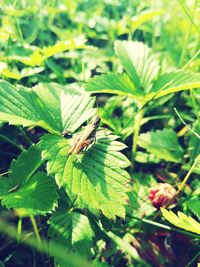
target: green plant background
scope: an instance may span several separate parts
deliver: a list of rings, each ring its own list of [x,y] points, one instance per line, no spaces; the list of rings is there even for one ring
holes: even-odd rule
[[[0,0],[0,198],[1,202],[0,215],[0,266],[7,266],[126,266],[130,267],[151,266],[197,266],[199,254],[200,213],[199,198],[200,150],[200,119],[199,115],[200,99],[200,49],[200,4],[198,0],[156,1],[106,0],[12,1]],[[75,136],[83,130],[96,112],[101,118],[101,126],[98,130],[95,143],[79,155],[67,155]],[[156,210],[148,198],[149,192],[158,183],[168,183],[178,191],[174,205],[160,211]]]

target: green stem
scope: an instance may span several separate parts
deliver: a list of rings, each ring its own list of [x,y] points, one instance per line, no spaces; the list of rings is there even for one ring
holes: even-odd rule
[[[194,60],[198,57],[200,53],[200,48],[191,58],[183,67],[182,70],[183,70],[187,69]]]
[[[19,129],[19,130],[23,136],[26,141],[27,141],[28,145],[32,145],[34,143],[32,141],[28,136],[24,130],[24,128],[23,130],[20,126]]]
[[[91,267],[92,265],[91,263],[87,261],[84,257],[74,252],[68,252],[64,246],[60,244],[56,243],[52,240],[51,243],[51,255],[49,249],[50,245],[47,241],[43,240],[42,241],[41,243],[38,243],[35,237],[31,236],[30,233],[24,232],[22,232],[20,242],[23,244],[27,245],[41,253],[45,253],[48,255],[55,256],[59,261],[63,262],[64,267],[65,266],[78,267]],[[11,226],[8,222],[1,219],[0,222],[0,232],[15,240],[16,240],[17,235],[17,231],[15,227]]]
[[[133,216],[131,217],[134,219],[139,220],[147,224],[148,224],[161,228],[171,231],[180,233],[186,235],[197,238],[199,239],[200,237],[199,235],[193,234],[189,232],[183,230],[177,229],[173,227],[170,227],[170,226],[155,222],[147,219],[143,219]]]
[[[184,0],[178,0],[178,1],[180,5],[184,11],[188,18],[191,22],[199,34],[200,34],[200,30],[197,24],[195,23],[191,14],[187,7],[183,1]]]
[[[86,76],[85,63],[82,61],[81,63],[83,76],[83,81],[86,82]]]
[[[138,136],[139,137],[141,125],[141,121],[142,119],[144,114],[144,110],[142,109],[140,109],[140,110],[136,116],[136,119],[134,119],[134,123],[135,121],[136,123],[134,127],[135,131],[134,130],[133,141],[132,149],[133,157],[136,153],[137,149]]]
[[[193,106],[195,111],[199,126],[200,128],[200,121],[199,108],[196,102],[196,100],[194,96],[193,91],[194,90],[190,89],[190,93],[192,100]]]
[[[194,169],[196,165],[200,159],[200,155],[198,155],[198,156],[195,160],[193,164],[183,180],[180,185],[177,192],[177,195],[181,192],[189,178]]]
[[[165,208],[169,206],[171,202],[172,204],[173,200],[173,199],[177,198],[177,197],[184,187],[186,183],[190,176],[190,175],[193,171],[196,165],[200,159],[200,155],[198,155],[198,156],[194,162],[190,169],[183,180],[178,188],[178,189],[175,195],[174,194],[174,198],[167,201],[164,206]],[[154,219],[158,217],[161,213],[160,209],[154,217]]]
[[[4,140],[17,148],[22,151],[24,151],[24,148],[21,146],[17,144],[13,141],[7,137],[2,134],[0,134],[0,139]]]
[[[21,236],[22,230],[22,217],[19,217],[17,228],[17,241],[19,241]]]
[[[194,266],[192,265],[196,259],[200,256],[200,252],[198,252],[193,258],[185,267]]]
[[[179,66],[181,66],[183,64],[185,55],[186,54],[187,46],[189,39],[192,27],[192,23],[193,24],[191,20],[190,19],[190,23],[188,29],[186,33],[184,42],[182,51],[181,56],[179,62]],[[198,0],[196,0],[193,6],[191,13],[192,17],[194,17],[195,10],[197,5]]]
[[[38,243],[41,243],[42,241],[40,237],[38,228],[34,217],[32,216],[30,216],[30,217],[33,227],[35,233]]]
[[[200,135],[191,128],[182,118],[176,109],[175,107],[174,110],[181,121],[189,130],[190,131],[198,138],[200,139]]]
[[[15,16],[14,19],[15,26],[19,35],[19,37],[21,42],[24,43],[24,40],[22,31],[18,21]]]

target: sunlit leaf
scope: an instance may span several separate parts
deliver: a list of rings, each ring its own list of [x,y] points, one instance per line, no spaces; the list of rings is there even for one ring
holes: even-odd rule
[[[125,207],[127,204],[128,198],[126,192],[130,191],[129,182],[130,177],[127,172],[122,169],[128,167],[130,163],[128,160],[120,151],[125,147],[122,143],[115,141],[116,137],[106,134],[106,132],[101,132],[97,134],[97,140],[95,144],[88,148],[88,150],[79,155],[68,155],[69,148],[69,141],[61,137],[53,135],[49,135],[43,136],[40,145],[41,146],[43,159],[47,160],[47,169],[48,173],[55,174],[58,185],[63,187],[72,201],[76,199],[76,202],[79,207],[88,208],[95,213],[100,209],[108,218],[113,218],[117,215],[121,217],[125,217]]]
[[[54,132],[59,129],[58,127],[46,108],[42,101],[34,91],[29,88],[27,88],[20,86],[16,88],[9,83],[5,81],[1,80],[0,83],[0,120],[3,121],[8,122],[11,124],[27,126],[35,126],[37,125]]]
[[[167,220],[174,225],[178,227],[195,233],[200,234],[200,223],[199,223],[191,217],[184,214],[185,213],[179,212],[178,211],[178,216],[174,213],[163,208],[161,208],[162,214],[165,218]]]
[[[18,60],[22,62],[22,63],[33,67],[42,65],[45,60],[46,59],[52,56],[67,50],[73,49],[77,49],[84,48],[84,46],[85,40],[82,38],[77,38],[77,39],[66,41],[60,41],[57,43],[55,45],[41,48],[39,48],[33,52],[30,56],[26,57],[18,57]]]
[[[132,97],[135,96],[135,97],[139,97],[143,96],[143,93],[135,87],[128,76],[124,74],[118,74],[120,75],[112,74],[105,74],[107,75],[97,76],[89,81],[86,85],[86,90],[95,93],[106,93],[124,95],[128,95]]]
[[[59,134],[64,131],[74,131],[78,128],[89,118],[93,115],[95,111],[92,107],[94,102],[94,98],[92,98],[82,90],[77,85],[63,86],[56,84],[49,84],[39,85],[33,88],[33,89],[20,86],[16,88],[6,81],[0,80],[0,120],[14,125],[33,126],[39,126],[50,132]]]
[[[123,67],[131,79],[137,89],[141,91],[146,90],[144,91],[148,92],[152,83],[152,82],[156,77],[160,68],[158,61],[155,56],[154,54],[153,56],[151,49],[146,45],[141,42],[125,41],[115,41],[115,50],[116,54],[120,61]]]
[[[8,78],[19,80],[21,79],[21,77],[20,73],[15,70],[16,71],[12,70],[11,70],[7,68],[3,68],[1,71],[1,75]]]
[[[76,131],[84,122],[93,116],[96,110],[93,107],[95,99],[83,90],[83,88],[75,84],[64,86],[54,83],[49,83],[47,84],[40,84],[35,87],[34,86],[34,90],[37,94],[43,100],[44,104],[53,118],[54,118],[60,129],[72,132]]]
[[[139,26],[147,22],[152,20],[155,17],[163,14],[164,12],[164,10],[163,9],[159,9],[157,10],[145,10],[145,12],[143,12],[133,17],[132,16],[131,27],[132,31],[135,31],[138,27],[139,29]]]
[[[184,90],[187,90],[200,87],[200,74],[198,73],[194,73],[192,72],[179,70],[179,71],[174,72],[166,73],[162,75],[157,79],[153,85],[151,90],[147,97],[148,98],[155,96],[155,98],[158,98],[165,95]]]

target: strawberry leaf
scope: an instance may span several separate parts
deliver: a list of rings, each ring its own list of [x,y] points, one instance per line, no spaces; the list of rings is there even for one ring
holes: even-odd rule
[[[90,210],[95,213],[100,210],[109,218],[115,218],[116,216],[125,217],[125,207],[127,204],[128,199],[127,192],[130,190],[129,183],[130,178],[128,174],[123,168],[127,167],[131,164],[126,157],[120,152],[125,146],[121,143],[115,140],[117,137],[100,132],[97,135],[97,140],[95,144],[88,148],[88,150],[79,155],[68,155],[69,147],[69,141],[61,137],[53,135],[49,135],[43,136],[40,145],[42,152],[43,159],[47,160],[47,169],[48,173],[55,174],[58,185],[63,187],[72,201],[75,199],[78,207],[91,209]]]
[[[107,74],[105,75],[97,76],[89,81],[86,86],[86,90],[95,93],[106,93],[124,95],[132,97],[135,96],[136,98],[138,97],[142,97],[144,92],[140,92],[134,85],[126,74],[118,74],[120,75],[112,74]]]
[[[10,167],[11,174],[7,177],[3,177],[0,181],[0,199],[2,200],[2,204],[8,208],[21,209],[25,209],[25,214],[43,214],[49,212],[53,207],[56,201],[57,197],[56,189],[56,185],[53,179],[42,172],[36,172],[43,162],[41,158],[40,151],[37,146],[33,145],[28,150],[21,153],[17,159],[12,161],[11,168]]]
[[[79,87],[77,85],[63,86],[56,84],[40,84],[32,89],[20,86],[16,88],[6,81],[0,80],[0,120],[16,125],[31,126],[39,126],[52,133],[59,134],[64,131],[74,131],[80,127],[85,121],[93,115],[95,111],[92,107],[94,103],[94,98],[92,98]]]
[[[158,61],[155,56],[152,55],[152,52],[150,48],[146,45],[141,42],[125,41],[120,41],[116,40],[114,45],[116,54],[118,57],[122,65],[134,84],[137,89],[141,91],[144,90],[147,92],[150,88],[150,86],[157,75],[160,68]]]
[[[154,154],[159,158],[166,160],[166,161],[179,162],[182,160],[183,156],[183,150],[179,144],[178,139],[175,132],[173,130],[169,129],[165,129],[163,130],[158,130],[154,132],[150,132],[144,133],[140,135],[138,141],[138,145],[145,149],[150,153]]]
[[[178,217],[174,212],[170,211],[169,211],[163,208],[161,208],[162,214],[165,218],[167,220],[174,225],[178,227],[195,233],[200,234],[200,224],[195,220],[192,217],[188,216],[181,212],[178,212]]]
[[[200,85],[200,74],[187,71],[178,70],[173,72],[163,74],[154,83],[150,92],[147,96],[147,98],[151,99],[153,97],[157,98],[176,92],[184,90],[188,90],[194,88],[198,88]]]
[[[88,253],[88,251],[92,244],[93,231],[92,230],[88,218],[84,215],[72,210],[67,210],[65,206],[59,207],[53,214],[49,220],[50,227],[49,228],[48,233],[52,240],[60,244],[69,249],[73,249],[81,254],[86,256]]]

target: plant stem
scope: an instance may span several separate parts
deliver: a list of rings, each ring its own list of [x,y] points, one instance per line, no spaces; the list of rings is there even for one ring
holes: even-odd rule
[[[136,116],[138,117],[135,120],[134,118],[134,122],[136,122],[135,126],[134,127],[135,129],[133,137],[133,141],[132,150],[133,156],[134,156],[137,150],[137,144],[140,131],[141,125],[141,121],[143,117],[144,113],[144,111],[145,110],[141,109],[140,110]]]
[[[182,70],[188,69],[186,68],[197,58],[200,53],[200,48],[191,58],[183,67]]]
[[[192,27],[192,22],[190,19],[190,23],[188,27],[188,30],[187,30],[184,42],[182,51],[181,56],[179,62],[179,66],[181,66],[183,64],[185,55],[186,54],[187,46],[189,39]],[[191,13],[192,17],[194,17],[195,10],[197,5],[198,0],[196,0],[193,6]]]
[[[197,106],[196,100],[194,96],[193,90],[191,89],[190,88],[190,93],[192,100],[193,106],[195,111],[199,126],[200,128],[200,118],[198,104]]]
[[[198,252],[194,257],[185,267],[187,267],[192,266],[192,265],[196,259],[200,256],[200,252]]]
[[[23,130],[20,126],[19,129],[19,130],[23,136],[26,141],[27,141],[28,145],[32,145],[34,143],[32,141],[28,136],[24,130],[24,128]]]
[[[190,131],[198,138],[200,139],[200,135],[197,133],[191,128],[190,127],[187,123],[186,125],[186,123],[182,118],[178,112],[176,108],[174,108],[174,110],[181,121],[189,130]]]
[[[112,232],[110,231],[106,231],[103,229],[102,229],[107,236],[124,252],[125,252],[132,258],[137,262],[141,264],[145,267],[150,267],[150,265],[140,257],[136,249],[130,244],[125,240],[121,238]]]
[[[2,134],[0,134],[0,139],[4,140],[12,145],[17,148],[21,151],[24,151],[24,148],[20,145],[17,144],[9,138],[5,136]]]
[[[177,192],[177,195],[181,192],[190,176],[190,175],[193,171],[196,165],[200,159],[200,155],[198,155],[198,156],[195,160],[193,164],[183,180],[180,185]]]
[[[44,240],[43,239],[41,243],[38,243],[35,237],[29,235],[31,234],[24,231],[21,233],[21,237],[20,241],[21,243],[29,246],[33,249],[36,249],[38,252],[45,253],[48,255],[54,256],[64,264],[64,266],[79,267],[91,267],[92,265],[91,263],[87,261],[84,257],[74,252],[68,252],[64,246],[54,242],[52,239],[51,244],[51,255],[49,250],[50,244],[46,241]],[[17,235],[17,232],[16,227],[10,225],[8,222],[1,219],[0,222],[0,233],[3,233],[9,237],[15,240]]]
[[[42,241],[40,237],[37,225],[34,217],[32,216],[30,216],[30,217],[33,227],[35,233],[38,243],[41,243]]]
[[[186,183],[190,176],[190,175],[193,171],[196,165],[200,159],[200,155],[198,155],[198,156],[195,160],[193,164],[183,180],[178,188],[177,192],[176,193],[173,198],[167,201],[163,207],[166,208],[172,203],[175,198],[177,198],[177,197],[184,187]],[[161,213],[161,211],[159,210],[154,217],[155,220]]]
[[[191,22],[199,34],[200,36],[200,30],[197,24],[195,23],[191,14],[187,7],[183,1],[184,0],[178,0],[179,3],[184,11],[188,18]]]
[[[171,231],[180,233],[186,235],[197,238],[200,238],[200,236],[195,234],[190,233],[186,231],[174,228],[175,227],[170,227],[170,226],[159,223],[146,219],[139,218],[134,216],[131,217],[134,219],[139,220],[147,224],[148,224],[161,228]]]
[[[21,236],[22,228],[22,217],[19,217],[17,228],[17,241],[19,241]]]

